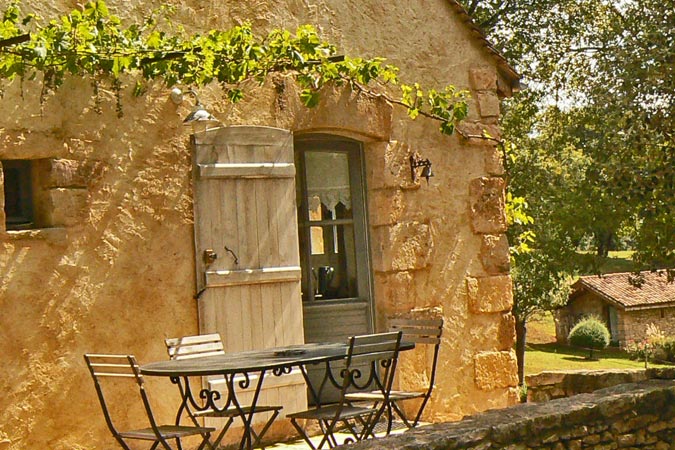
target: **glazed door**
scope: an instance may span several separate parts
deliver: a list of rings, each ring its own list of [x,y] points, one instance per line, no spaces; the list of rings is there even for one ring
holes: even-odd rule
[[[302,291],[305,341],[312,342],[346,341],[348,337],[373,332],[370,260],[367,235],[362,149],[357,141],[326,135],[313,135],[296,139],[297,193],[300,253],[302,272]],[[317,369],[309,373],[316,383],[323,375],[322,370]]]
[[[296,139],[295,151],[298,170],[297,193],[300,255],[302,270],[302,290],[305,336],[306,342],[315,342],[344,340],[350,336],[372,332],[372,315],[371,274],[366,221],[365,194],[361,145],[357,141],[326,135],[314,135]]]
[[[219,332],[228,352],[304,343],[301,292],[301,272],[299,260],[295,197],[295,168],[293,158],[293,136],[288,130],[265,127],[236,126],[208,130],[193,137],[194,151],[195,251],[197,274],[199,322],[201,333]],[[270,374],[269,386],[261,400],[269,404],[283,404],[285,413],[305,407],[305,386],[299,373],[276,379]]]

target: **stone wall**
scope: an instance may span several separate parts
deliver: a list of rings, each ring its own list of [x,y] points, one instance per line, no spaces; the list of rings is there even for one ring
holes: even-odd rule
[[[555,311],[556,341],[560,343],[567,343],[567,338],[574,325],[585,316],[592,315],[598,317],[605,322],[609,329],[608,321],[605,303],[597,296],[592,293],[584,293],[570,302],[565,306]]]
[[[527,387],[527,402],[541,402],[559,398],[563,398],[582,393],[587,393],[620,384],[638,382],[661,377],[660,371],[640,369],[624,370],[615,369],[589,371],[585,370],[553,371],[547,371],[537,374],[525,376],[525,380]]]
[[[638,309],[624,309],[616,308],[617,316],[617,336],[611,336],[622,348],[632,342],[638,342],[644,340],[647,336],[646,332],[649,325],[655,325],[668,336],[675,336],[675,307],[666,307],[662,308]],[[566,343],[569,332],[579,319],[587,315],[595,315],[604,320],[609,328],[608,320],[607,303],[595,294],[591,292],[586,292],[568,303],[565,307],[561,308],[555,312],[556,330],[556,340],[560,343]]]
[[[363,441],[348,447],[352,450],[381,449],[397,450],[506,449],[512,450],[541,449],[561,450],[568,449],[603,449],[636,448],[663,450],[673,449],[675,438],[675,383],[671,380],[650,380],[641,383],[623,384],[591,393],[541,403],[523,404],[468,417],[458,422],[423,426],[405,433],[378,440]]]
[[[622,311],[619,313],[622,317],[621,325],[623,329],[624,340],[620,343],[623,345],[633,342],[638,342],[644,340],[647,336],[647,330],[648,326],[653,325],[657,326],[666,336],[675,336],[675,307],[670,307],[666,308]]]
[[[141,363],[166,358],[163,338],[198,333],[189,130],[181,124],[191,105],[174,105],[165,86],[151,83],[142,97],[133,97],[134,79],[123,79],[121,100],[125,117],[117,117],[114,95],[104,89],[99,113],[89,79],[70,78],[42,103],[40,79],[4,84],[0,107],[0,159],[35,159],[41,203],[37,229],[7,232],[0,224],[0,343],[4,363],[0,370],[0,438],[6,449],[48,448],[53,450],[99,448],[111,443],[81,356],[86,352],[135,353]],[[511,285],[505,232],[503,164],[496,146],[484,140],[440,135],[437,123],[421,118],[412,122],[403,111],[345,90],[326,92],[317,108],[309,111],[300,105],[294,85],[281,75],[273,83],[246,89],[246,100],[234,107],[226,102],[217,84],[199,90],[201,103],[226,124],[275,126],[299,133],[322,132],[348,136],[363,142],[374,274],[373,283],[378,329],[386,327],[386,316],[434,309],[446,318],[435,393],[427,410],[426,421],[452,420],[486,409],[508,406],[517,400]],[[250,21],[258,33],[310,23],[349,56],[383,56],[399,67],[402,80],[436,88],[451,84],[472,92],[469,115],[462,127],[467,134],[498,136],[499,95],[509,94],[495,60],[447,0],[384,3],[376,0],[277,1],[107,0],[111,12],[136,22],[164,3],[177,9],[172,21],[193,33]],[[177,400],[176,388],[166,380],[150,380],[159,417],[172,418]],[[22,9],[51,19],[83,2],[23,0]],[[413,151],[432,161],[435,175],[429,184],[411,181],[408,158]],[[402,386],[414,387],[425,378],[415,373],[429,355],[417,350],[405,356]],[[403,46],[400,36],[416,36]]]

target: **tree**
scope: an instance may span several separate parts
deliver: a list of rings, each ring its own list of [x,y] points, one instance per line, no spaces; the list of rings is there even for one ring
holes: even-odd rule
[[[671,2],[627,0],[622,2],[599,0],[573,0],[561,3],[547,0],[465,0],[464,4],[495,45],[523,75],[528,89],[504,103],[505,111],[502,126],[510,150],[508,190],[512,198],[524,198],[533,221],[528,228],[535,240],[530,246],[534,254],[513,253],[514,313],[519,328],[517,350],[520,364],[524,361],[525,324],[534,310],[546,310],[556,303],[557,283],[578,271],[596,270],[594,258],[579,258],[575,253],[584,241],[594,240],[597,255],[604,256],[618,238],[628,238],[636,252],[634,259],[636,267],[675,267],[675,207],[672,202],[675,184],[675,148],[673,136],[675,108],[675,10]],[[523,226],[516,226],[508,233],[511,241],[517,241]]]

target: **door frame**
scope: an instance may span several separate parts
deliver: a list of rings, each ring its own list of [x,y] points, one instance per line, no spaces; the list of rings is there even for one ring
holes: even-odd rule
[[[366,332],[373,332],[375,323],[374,284],[368,222],[368,209],[364,147],[361,141],[341,136],[323,133],[308,133],[294,136],[294,145],[297,190],[303,194],[297,196],[298,220],[299,239],[306,243],[310,242],[310,230],[309,209],[307,203],[307,187],[305,177],[305,163],[303,153],[308,150],[332,152],[337,151],[347,153],[349,160],[349,174],[352,202],[352,221],[354,233],[358,296],[336,299],[326,299],[316,300],[312,292],[311,255],[310,245],[300,245],[302,278],[303,302],[303,310],[333,306],[339,308],[352,303],[365,304],[368,315]],[[309,149],[309,145],[314,145],[319,148]]]

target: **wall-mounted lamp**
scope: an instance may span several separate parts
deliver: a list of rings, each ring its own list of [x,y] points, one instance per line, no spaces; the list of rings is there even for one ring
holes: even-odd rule
[[[190,113],[183,119],[183,124],[187,126],[203,125],[205,130],[210,125],[222,124],[221,122],[214,117],[201,103],[197,94],[192,88],[186,93],[193,96],[195,100],[195,105]],[[179,88],[175,87],[171,91],[170,96],[171,100],[177,105],[182,103],[184,99],[184,94]]]
[[[434,176],[431,168],[432,164],[429,159],[423,159],[416,153],[409,156],[411,171],[411,178],[413,182],[416,182],[418,177],[417,170],[420,167],[424,167],[423,168],[419,176],[426,179],[429,185],[429,178]]]

